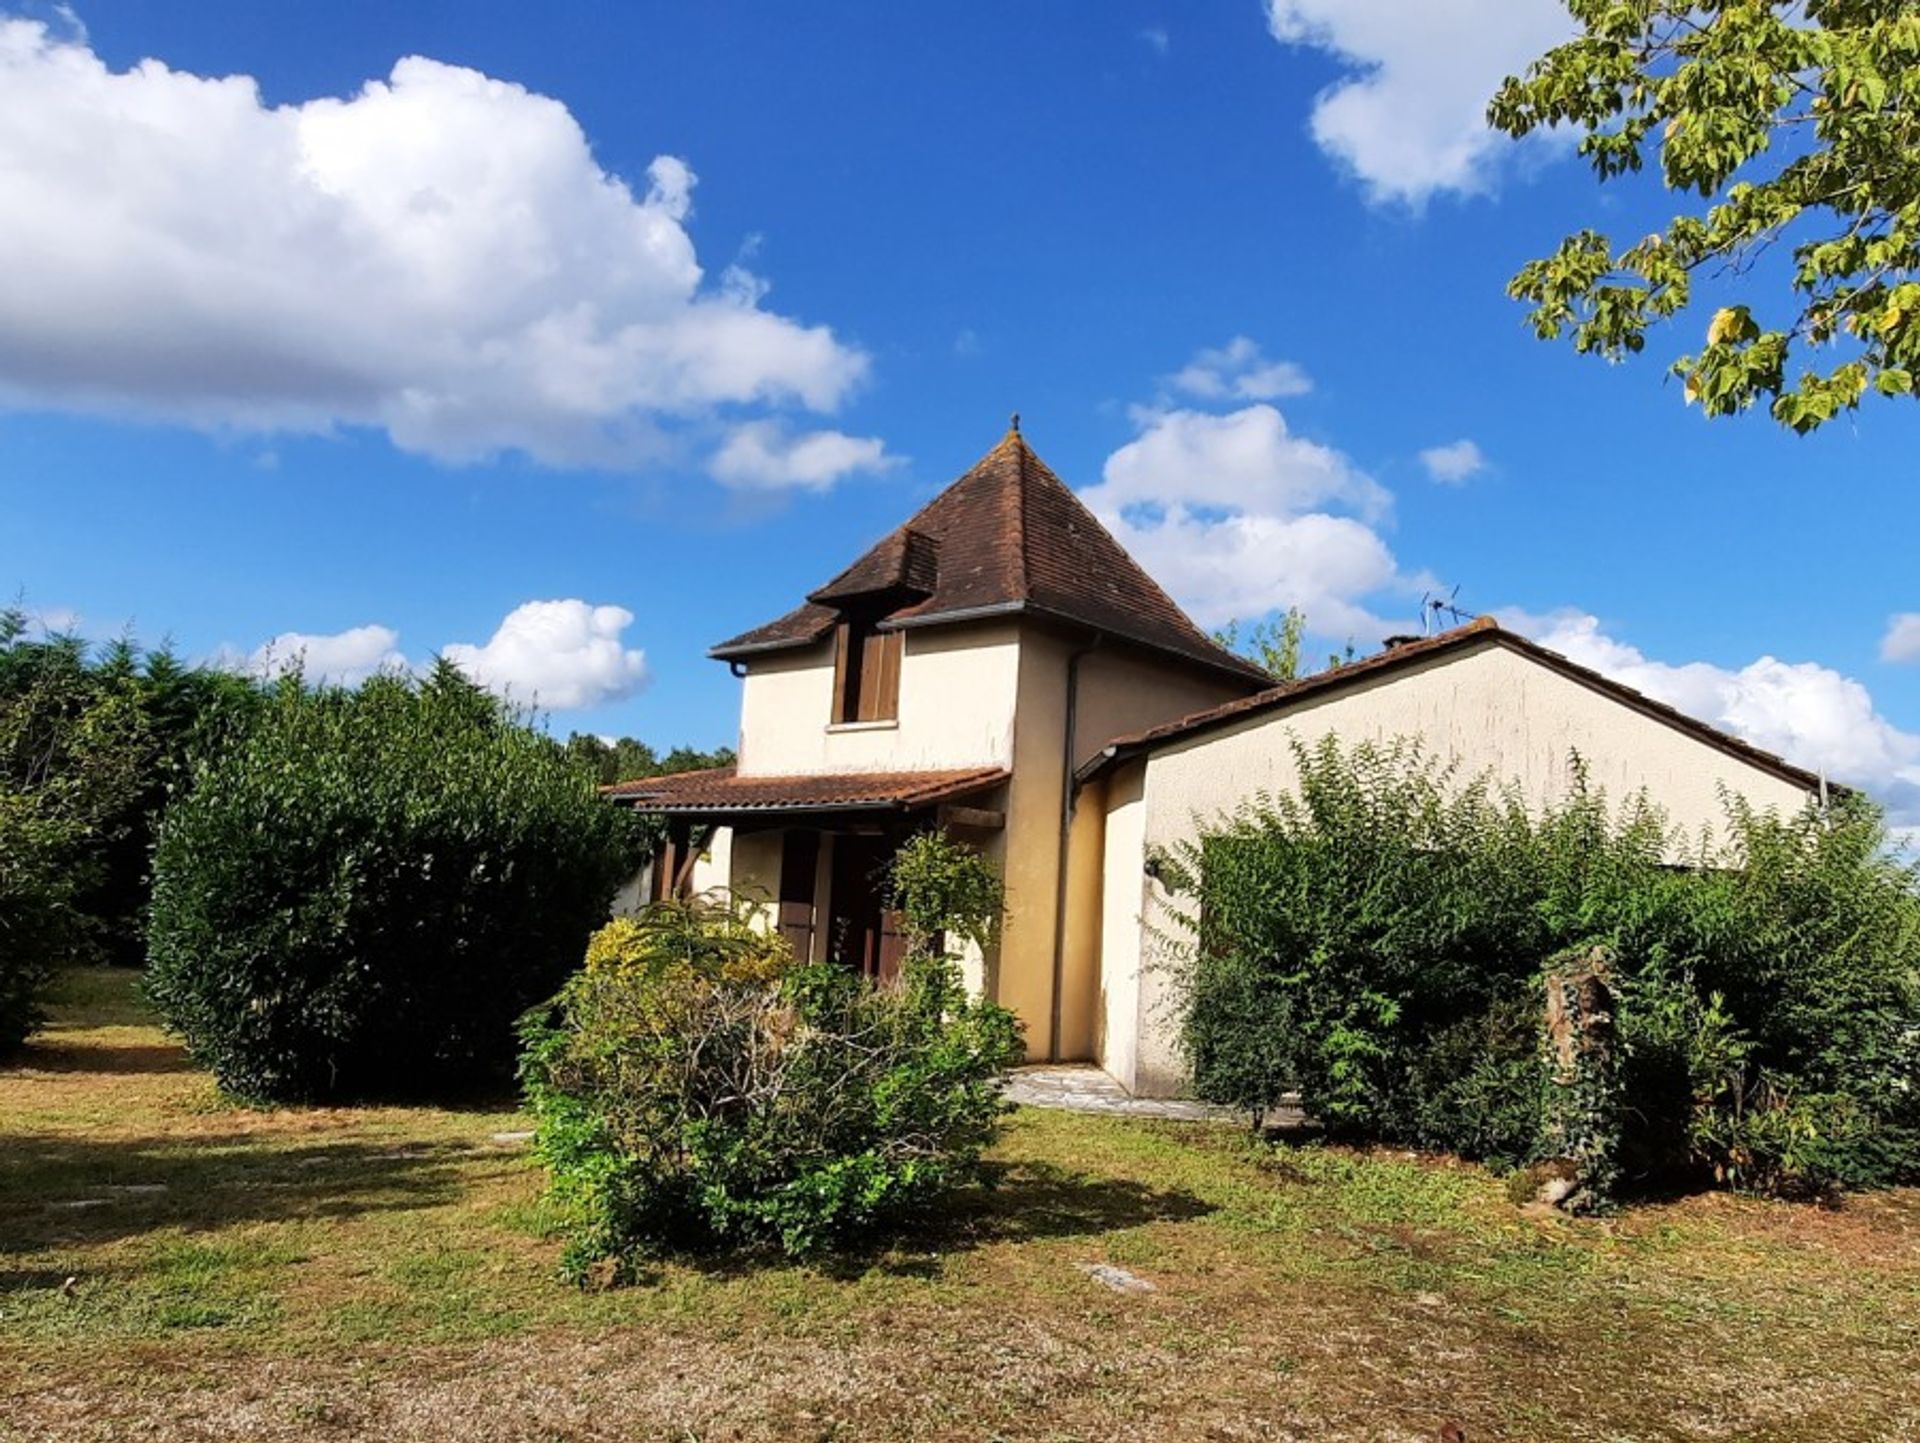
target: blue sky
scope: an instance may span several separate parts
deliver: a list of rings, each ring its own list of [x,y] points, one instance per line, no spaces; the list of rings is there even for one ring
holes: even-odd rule
[[[713,745],[733,737],[737,685],[705,646],[787,608],[989,448],[1017,409],[1029,439],[1204,622],[1303,604],[1323,649],[1404,628],[1430,585],[1778,751],[1874,786],[1906,816],[1920,790],[1920,674],[1912,566],[1920,412],[1880,405],[1801,440],[1758,417],[1711,425],[1683,406],[1662,362],[1693,344],[1704,313],[1655,338],[1644,361],[1612,369],[1534,340],[1502,286],[1515,267],[1582,223],[1639,235],[1668,213],[1652,181],[1601,189],[1550,141],[1516,149],[1473,123],[1489,85],[1562,32],[1552,0],[1445,0],[1410,23],[1399,0],[1059,4],[169,5],[149,2],[15,8],[0,52],[0,583],[48,616],[246,662],[271,641],[348,673],[446,648],[493,683],[552,706],[554,726]]]

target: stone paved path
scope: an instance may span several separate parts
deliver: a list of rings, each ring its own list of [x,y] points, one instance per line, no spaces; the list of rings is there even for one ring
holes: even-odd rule
[[[1014,1070],[1007,1089],[1008,1099],[1021,1105],[1072,1111],[1176,1120],[1243,1123],[1243,1116],[1233,1110],[1186,1099],[1135,1097],[1095,1065],[1033,1065]],[[1304,1120],[1296,1111],[1290,1115],[1270,1119],[1270,1126],[1297,1126]]]

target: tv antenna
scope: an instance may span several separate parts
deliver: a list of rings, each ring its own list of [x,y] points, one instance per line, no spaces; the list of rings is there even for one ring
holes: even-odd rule
[[[1421,608],[1422,630],[1424,635],[1431,635],[1443,616],[1455,626],[1461,625],[1469,619],[1469,614],[1454,603],[1460,588],[1458,583],[1442,597],[1430,591],[1423,593]]]

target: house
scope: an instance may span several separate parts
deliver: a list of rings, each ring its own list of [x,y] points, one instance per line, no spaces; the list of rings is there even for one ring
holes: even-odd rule
[[[962,959],[968,982],[1022,1017],[1032,1059],[1095,1060],[1133,1092],[1172,1093],[1184,1082],[1162,976],[1151,957],[1171,918],[1149,859],[1255,795],[1293,785],[1295,742],[1417,739],[1470,774],[1491,770],[1542,802],[1565,795],[1575,754],[1612,795],[1646,790],[1689,833],[1720,822],[1724,789],[1767,809],[1799,810],[1822,779],[1613,682],[1485,619],[1284,685],[1206,636],[1029,447],[1016,425],[949,488],[786,614],[711,648],[743,681],[738,763],[727,769],[653,778],[608,789],[616,801],[667,820],[666,842],[639,884],[650,897],[723,885],[761,898],[802,957],[841,959],[883,980],[898,966],[900,946],[878,884],[893,850],[916,830],[935,825],[977,845],[1002,869],[1008,907],[995,946]]]

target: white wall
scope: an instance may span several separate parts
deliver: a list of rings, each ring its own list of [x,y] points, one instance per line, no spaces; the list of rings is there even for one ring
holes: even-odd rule
[[[1808,799],[1799,787],[1492,640],[1306,702],[1171,744],[1145,760],[1144,827],[1109,817],[1107,884],[1129,894],[1151,853],[1175,846],[1262,792],[1282,793],[1298,784],[1292,741],[1311,746],[1330,733],[1347,745],[1419,736],[1437,758],[1457,763],[1462,781],[1484,772],[1518,783],[1525,797],[1536,804],[1563,800],[1571,789],[1570,755],[1577,752],[1587,763],[1590,783],[1618,802],[1643,789],[1690,836],[1723,823],[1722,786],[1764,809],[1796,812]],[[1126,1086],[1150,1093],[1177,1090],[1186,1077],[1168,1018],[1167,979],[1153,966],[1153,935],[1174,927],[1163,890],[1149,882],[1132,943],[1118,943],[1111,898],[1102,973],[1109,996],[1124,999],[1127,986],[1138,985],[1129,1052],[1127,1008],[1110,1005],[1104,1062]]]
[[[1162,724],[1248,694],[1254,686],[1114,642],[1083,655],[1078,673],[1075,736],[1075,767],[1083,766],[1115,738]]]
[[[733,839],[731,828],[720,827],[696,862],[690,881],[691,890],[696,893],[729,885],[732,872],[731,846]],[[617,892],[611,906],[611,916],[633,916],[647,906],[652,894],[652,862],[648,861]]]
[[[1098,1055],[1106,1070],[1131,1088],[1137,1078],[1143,926],[1147,881],[1143,871],[1146,810],[1144,791],[1146,763],[1138,760],[1117,768],[1107,779],[1105,845],[1102,891],[1101,971]]]
[[[1010,622],[908,630],[905,635],[897,723],[832,727],[833,641],[749,661],[743,687],[739,774],[784,775],[956,769],[1012,765],[1014,716],[1019,674],[1019,644],[1016,624]]]

